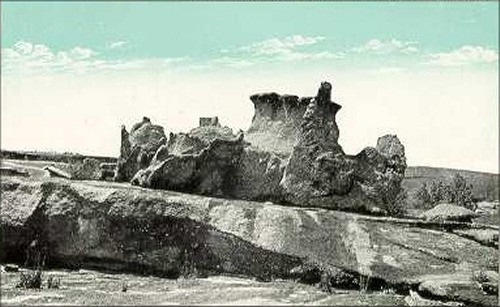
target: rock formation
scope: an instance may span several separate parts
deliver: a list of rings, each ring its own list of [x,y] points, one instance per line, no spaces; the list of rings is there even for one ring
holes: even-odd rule
[[[211,118],[200,118],[200,126],[186,133],[170,134],[168,142],[164,139],[163,130],[159,134],[147,118],[133,127],[129,136],[122,128],[122,152],[124,156],[131,149],[127,157],[121,156],[117,169],[117,179],[130,180],[133,184],[145,187],[252,200],[272,201],[302,206],[382,213],[390,213],[386,208],[397,199],[406,166],[403,146],[395,135],[386,135],[378,140],[376,147],[368,147],[355,156],[346,155],[338,142],[339,130],[335,117],[341,106],[331,100],[332,88],[330,83],[323,81],[315,97],[299,97],[291,95],[279,95],[275,93],[259,94],[250,97],[255,107],[255,113],[250,128],[243,139],[243,132],[236,136],[230,128],[221,126],[217,117]]]
[[[302,117],[300,125],[296,144],[293,149],[281,184],[284,189],[289,201],[295,203],[306,203],[312,197],[325,197],[333,194],[338,195],[346,195],[350,190],[353,182],[352,173],[354,166],[352,162],[346,158],[342,148],[338,143],[339,131],[334,117],[341,106],[331,101],[331,85],[323,81],[316,97],[310,101]]]
[[[341,106],[331,101],[331,84],[323,81],[316,97],[311,99],[303,115],[297,135],[297,142],[293,149],[280,184],[283,189],[284,196],[287,201],[299,205],[325,207],[335,209],[376,212],[383,212],[386,205],[394,202],[400,188],[406,166],[403,146],[395,136],[388,135],[378,139],[377,148],[368,147],[354,157],[346,155],[338,142],[339,132],[335,117]]]

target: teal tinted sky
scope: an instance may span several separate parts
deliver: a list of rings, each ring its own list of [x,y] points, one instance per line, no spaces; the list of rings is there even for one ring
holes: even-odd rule
[[[30,2],[24,3],[2,2],[2,46],[10,46],[20,40],[47,45],[57,51],[83,45],[94,50],[104,52],[105,45],[118,41],[126,41],[129,45],[125,51],[107,56],[122,57],[208,57],[217,55],[221,49],[239,46],[276,37],[285,37],[299,33],[306,36],[324,36],[329,48],[338,49],[358,46],[375,37],[381,40],[396,38],[402,41],[415,41],[426,50],[435,52],[446,51],[465,45],[478,45],[491,48],[498,48],[498,2],[396,2],[392,3],[354,2],[288,2],[265,3],[261,2],[222,2],[216,3],[194,2],[104,2],[82,2],[78,3],[64,2]]]

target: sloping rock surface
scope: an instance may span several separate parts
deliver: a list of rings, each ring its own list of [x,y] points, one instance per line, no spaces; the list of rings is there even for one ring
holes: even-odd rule
[[[153,191],[124,184],[92,182],[72,182],[61,179],[51,179],[43,181],[7,178],[2,180],[2,220],[3,258],[19,256],[36,233],[42,236],[48,247],[52,261],[74,266],[90,265],[109,269],[136,270],[169,276],[229,273],[256,277],[266,280],[273,278],[298,278],[302,268],[314,267],[323,272],[341,269],[347,272],[392,284],[418,285],[429,280],[430,276],[459,274],[464,263],[473,270],[496,270],[498,266],[498,250],[442,230],[435,224],[422,222],[421,226],[400,219],[378,218],[328,210],[280,206],[246,201],[228,200],[164,191]],[[453,295],[453,300],[474,302],[473,298]],[[480,303],[489,302],[497,297],[481,297]]]

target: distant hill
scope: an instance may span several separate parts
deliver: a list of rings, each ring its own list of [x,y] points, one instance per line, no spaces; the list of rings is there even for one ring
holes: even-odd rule
[[[82,161],[86,158],[92,158],[102,162],[112,163],[116,162],[117,158],[112,157],[98,156],[84,155],[77,153],[60,153],[54,152],[32,151],[24,151],[4,150],[0,150],[0,158],[5,159],[27,160],[30,161],[48,161],[69,163],[73,163],[77,161]]]
[[[411,166],[406,169],[405,178],[403,181],[402,186],[409,192],[409,197],[413,198],[415,193],[425,181],[429,185],[432,181],[440,179],[447,182],[451,180],[458,173],[466,179],[467,183],[472,184],[472,188],[474,197],[480,200],[499,200],[499,175],[497,174],[463,170],[443,168],[418,166]]]

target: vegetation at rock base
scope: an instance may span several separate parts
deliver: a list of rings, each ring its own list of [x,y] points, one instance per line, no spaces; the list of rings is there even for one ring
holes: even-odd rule
[[[484,270],[474,272],[470,277],[470,280],[479,284],[484,292],[490,295],[494,295],[497,296],[498,294],[498,280],[493,280],[489,277],[488,276]]]
[[[482,271],[475,272],[475,273],[471,275],[471,281],[474,281],[479,283],[483,283],[488,281],[489,280],[484,271],[480,270]]]
[[[408,194],[406,190],[400,187],[396,184],[389,184],[386,182],[381,181],[374,184],[374,190],[376,191],[376,195],[381,195],[377,200],[378,204],[385,214],[391,216],[403,216],[406,214],[408,205],[407,202]]]
[[[49,276],[47,280],[47,288],[50,289],[59,289],[60,287],[60,278],[55,278],[51,276]]]
[[[20,272],[20,281],[16,286],[17,288],[36,289],[40,289],[42,285],[42,273],[41,269],[36,269],[38,270],[25,272]]]
[[[407,210],[407,200],[408,194],[406,190],[402,188],[396,196],[394,201],[392,202],[385,203],[384,209],[385,209],[390,216],[403,216],[406,214]]]
[[[86,158],[82,161],[77,161],[70,163],[68,167],[70,172],[74,179],[83,180],[99,180],[101,177],[100,163],[99,160],[92,158]]]
[[[467,183],[466,179],[462,175],[456,174],[451,182],[452,183],[446,183],[442,180],[435,180],[429,185],[423,183],[417,193],[417,198],[423,208],[431,208],[440,203],[451,203],[473,210],[477,207],[476,206],[472,192],[472,185]]]
[[[45,265],[45,260],[47,256],[47,251],[43,248],[43,244],[37,238],[26,248],[26,257],[24,265],[28,270],[19,272],[20,281],[16,284],[16,288],[33,289],[42,289],[43,279],[43,273]],[[60,278],[54,278],[53,276],[49,276],[46,281],[47,285],[47,289],[59,289],[61,284]]]

